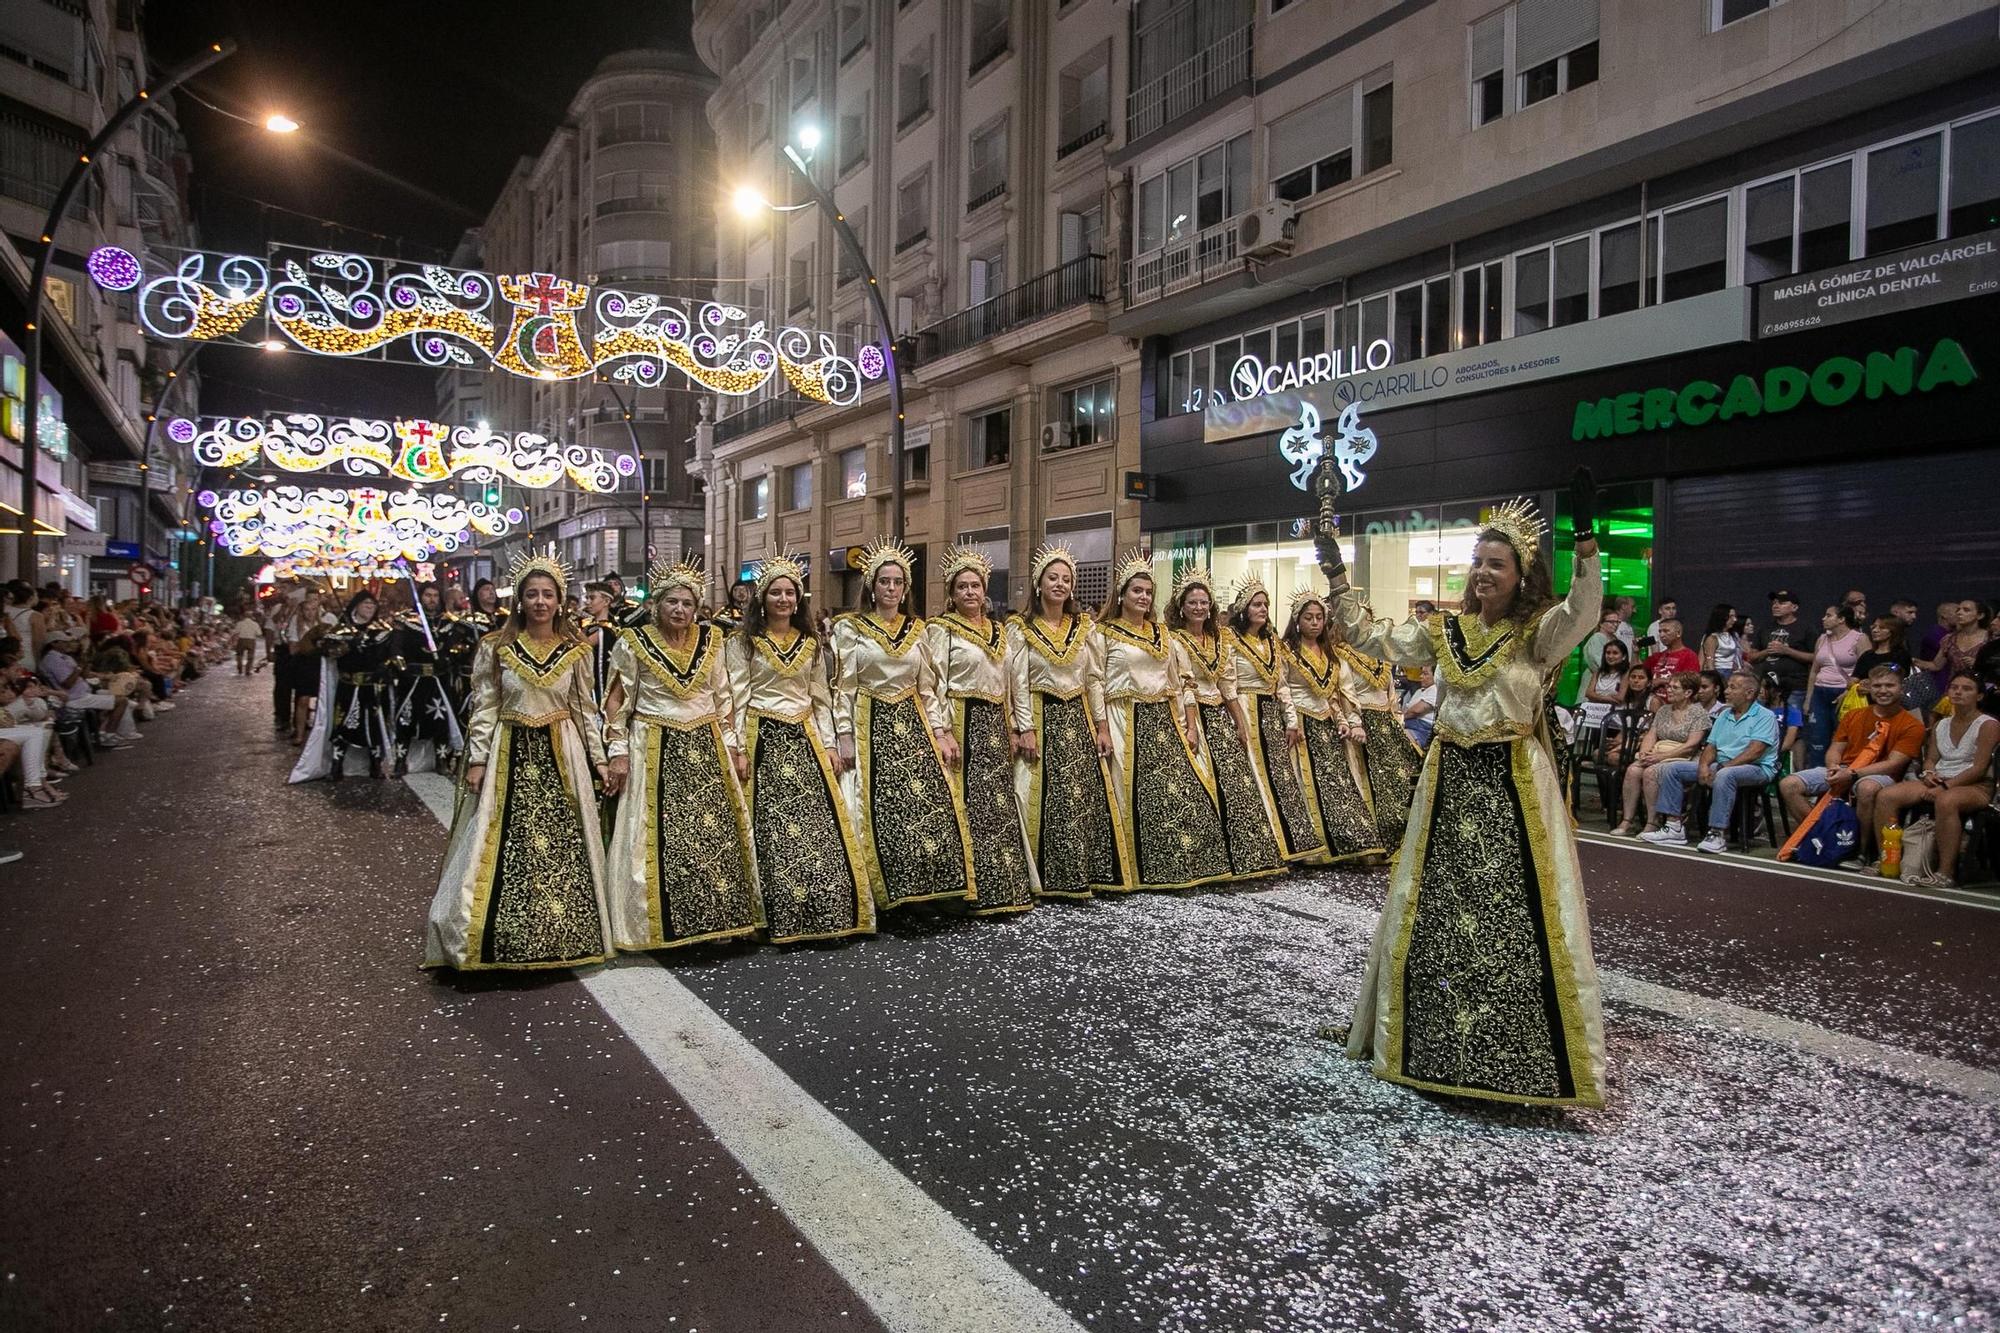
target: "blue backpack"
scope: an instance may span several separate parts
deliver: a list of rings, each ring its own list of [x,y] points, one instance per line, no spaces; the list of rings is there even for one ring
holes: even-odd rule
[[[1853,807],[1845,800],[1836,799],[1829,802],[1813,824],[1805,837],[1794,849],[1793,859],[1796,864],[1826,868],[1834,867],[1843,859],[1854,855],[1859,845],[1860,831],[1858,818]]]

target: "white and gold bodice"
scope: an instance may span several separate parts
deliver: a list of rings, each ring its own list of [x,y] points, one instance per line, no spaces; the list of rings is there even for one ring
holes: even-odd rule
[[[990,617],[976,623],[952,611],[929,620],[924,629],[926,645],[938,678],[938,691],[941,702],[954,698],[973,698],[999,705],[1008,712],[1010,729],[1014,726],[1008,686],[1008,638],[1005,623]]]
[[[1106,702],[1179,700],[1184,704],[1191,702],[1177,644],[1161,622],[1149,621],[1137,627],[1117,618],[1096,623],[1093,633],[1101,646],[1097,650],[1103,664],[1103,692]]]
[[[1225,628],[1215,635],[1198,638],[1182,630],[1172,631],[1184,670],[1184,679],[1197,703],[1211,707],[1224,705],[1236,700],[1238,693],[1237,677],[1232,648],[1233,634]]]
[[[1343,689],[1349,700],[1358,709],[1400,712],[1395,679],[1395,669],[1387,663],[1368,657],[1344,642],[1336,646],[1336,654],[1341,661]]]
[[[1024,729],[1032,718],[1032,695],[1040,694],[1068,700],[1082,696],[1092,723],[1104,721],[1103,663],[1100,656],[1101,640],[1091,633],[1091,618],[1085,614],[1071,617],[1056,625],[1031,615],[1017,615],[1006,624],[1006,651],[1014,725]]]
[[[1302,642],[1298,650],[1283,649],[1285,671],[1284,680],[1288,697],[1297,713],[1319,719],[1349,722],[1358,720],[1358,714],[1345,692],[1341,661],[1337,656],[1328,657],[1316,644]]]
[[[1464,746],[1531,735],[1542,718],[1546,679],[1590,633],[1600,618],[1603,596],[1600,559],[1577,558],[1569,594],[1530,622],[1507,621],[1488,627],[1477,613],[1438,613],[1427,621],[1396,624],[1373,617],[1354,588],[1339,589],[1332,606],[1350,643],[1361,653],[1400,666],[1435,665],[1439,689],[1435,734]]]
[[[838,676],[832,691],[834,722],[837,735],[848,735],[854,731],[856,703],[860,694],[889,703],[915,696],[927,724],[935,730],[947,724],[937,695],[936,681],[921,619],[903,614],[890,623],[867,611],[839,616],[832,625],[832,648]]]
[[[1277,700],[1282,710],[1285,726],[1289,729],[1298,726],[1295,706],[1285,680],[1285,650],[1279,637],[1274,633],[1257,636],[1238,635],[1232,631],[1229,637],[1231,660],[1234,666],[1237,692],[1239,696],[1271,695]],[[1253,700],[1245,710],[1254,714],[1257,706]]]
[[[491,635],[479,642],[473,665],[467,760],[471,765],[488,763],[496,730],[502,722],[531,726],[550,726],[567,720],[576,725],[592,764],[603,764],[605,756],[597,722],[598,712],[589,644],[582,641],[560,641],[544,652],[523,638],[506,643]]]
[[[824,744],[832,745],[834,736],[831,699],[816,637],[808,633],[751,635],[741,632],[729,635],[724,650],[735,727],[739,735],[747,735],[747,720],[753,714],[796,723],[812,719]]]
[[[688,645],[675,651],[659,628],[651,624],[618,632],[610,657],[608,699],[617,701],[615,708],[607,708],[606,729],[607,752],[614,758],[626,753],[631,725],[637,720],[682,731],[711,722],[718,725],[729,749],[740,749],[723,649],[724,632],[706,624],[693,627]]]

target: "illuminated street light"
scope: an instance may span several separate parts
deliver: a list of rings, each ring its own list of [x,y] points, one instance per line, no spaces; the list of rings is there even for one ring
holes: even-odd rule
[[[821,130],[815,125],[809,123],[798,128],[796,137],[799,148],[808,156],[814,153],[822,140]]]
[[[753,187],[745,185],[738,188],[734,193],[732,200],[733,207],[738,214],[746,219],[755,217],[769,208],[769,202],[763,194]]]
[[[301,128],[299,123],[291,118],[281,113],[274,112],[269,115],[263,123],[265,129],[270,132],[280,134],[287,134],[295,132]]]

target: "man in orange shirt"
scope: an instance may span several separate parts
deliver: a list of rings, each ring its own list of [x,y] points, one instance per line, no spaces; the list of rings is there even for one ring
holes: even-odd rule
[[[1902,679],[1894,667],[1885,664],[1874,667],[1863,688],[1871,702],[1868,708],[1855,708],[1840,720],[1826,755],[1826,765],[1785,776],[1778,788],[1795,824],[1807,816],[1813,803],[1826,792],[1854,802],[1861,831],[1860,854],[1869,861],[1876,835],[1874,809],[1878,793],[1897,782],[1924,748],[1926,731],[1921,720],[1902,706]],[[1879,727],[1883,729],[1874,761],[1857,767],[1844,763],[1845,756],[1862,752]]]

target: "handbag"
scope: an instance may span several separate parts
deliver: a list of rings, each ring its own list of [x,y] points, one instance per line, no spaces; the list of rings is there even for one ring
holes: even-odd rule
[[[1937,869],[1936,854],[1936,828],[1934,819],[1929,815],[1914,821],[1903,829],[1901,852],[1902,875],[1905,879],[1934,873]]]
[[[1860,841],[1859,821],[1854,808],[1843,799],[1833,799],[1824,803],[1824,807],[1795,844],[1788,843],[1796,864],[1831,869],[1857,852]]]

